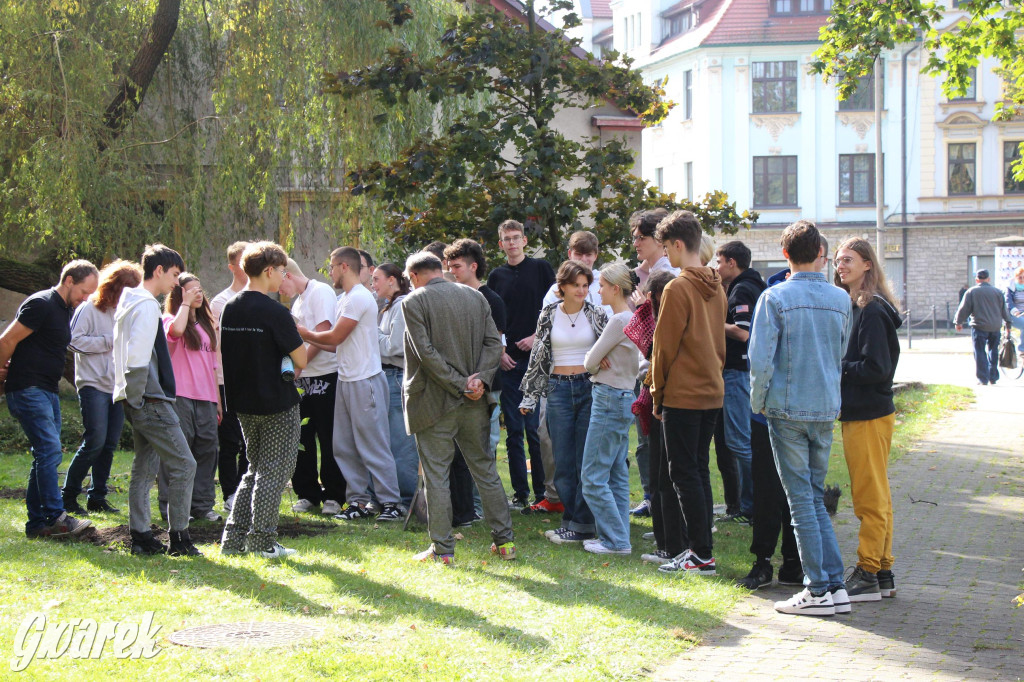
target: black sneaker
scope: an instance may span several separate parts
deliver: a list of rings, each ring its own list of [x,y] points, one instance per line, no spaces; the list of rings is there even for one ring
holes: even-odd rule
[[[530,508],[529,496],[514,495],[509,504],[510,509],[517,510],[524,510]]]
[[[751,526],[752,522],[751,518],[741,512],[727,515],[718,519],[717,522],[733,522],[740,525]]]
[[[109,513],[119,513],[121,510],[113,506],[104,498],[98,499],[89,499],[87,502],[87,507],[88,511],[104,512]]]
[[[767,586],[771,586],[773,577],[773,568],[770,563],[764,562],[755,562],[747,576],[737,581],[738,585],[747,589],[752,590]]]
[[[593,533],[582,533],[568,529],[564,529],[562,533],[558,533],[547,537],[548,540],[556,544],[582,543],[586,540],[594,539],[597,536]]]
[[[383,521],[387,522],[403,520],[404,516],[403,512],[400,506],[394,503],[387,503],[383,505],[382,510],[377,517],[377,521]]]
[[[845,579],[846,588],[851,602],[865,602],[880,601],[882,597],[880,592],[878,579],[876,574],[867,572],[857,565],[852,571],[849,576]]]
[[[880,570],[877,574],[878,584],[880,593],[883,598],[892,598],[896,596],[896,588],[894,582],[894,576],[892,570]]]
[[[334,519],[349,521],[367,518],[371,518],[374,516],[373,512],[356,504],[348,504],[341,513],[334,515]]]
[[[80,505],[77,499],[77,496],[62,495],[63,499],[63,505],[65,512],[73,514],[83,515],[87,515],[87,510]]]
[[[170,546],[167,552],[169,556],[190,556],[188,557],[202,556],[202,554],[191,541],[188,529],[181,531],[172,531],[169,533],[170,539]]]
[[[76,519],[70,516],[65,512],[60,517],[47,527],[47,532],[38,536],[41,537],[50,537],[57,538],[74,536],[78,536],[91,526],[91,522],[87,520],[82,520]]]
[[[791,564],[784,561],[778,573],[778,584],[782,586],[804,586],[804,575],[801,564],[798,561]]]
[[[136,555],[152,555],[163,554],[167,552],[167,547],[153,536],[152,531],[140,532],[134,530],[130,532],[131,536],[131,554]]]

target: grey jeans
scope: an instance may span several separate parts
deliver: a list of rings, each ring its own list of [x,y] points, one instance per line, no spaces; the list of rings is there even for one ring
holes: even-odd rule
[[[550,503],[555,504],[561,502],[554,482],[555,464],[551,440],[546,421],[547,401],[546,397],[541,397],[539,403],[539,414],[538,435],[540,443],[541,457],[544,470],[544,477],[545,497]]]
[[[215,402],[196,400],[179,396],[175,400],[175,411],[178,416],[180,427],[196,464],[196,470],[191,501],[191,515],[197,517],[213,510],[216,499],[215,477],[218,461],[218,437],[217,406]],[[159,507],[166,514],[168,477],[167,466],[161,462],[157,476]]]
[[[269,415],[256,415],[238,414],[244,437],[249,465],[236,490],[234,504],[223,532],[221,549],[222,553],[258,552],[272,549],[276,540],[282,494],[295,469],[300,436],[300,408],[298,404],[287,410]]]
[[[400,497],[395,460],[391,454],[388,412],[389,408],[389,388],[384,372],[359,381],[338,381],[336,387],[333,442],[334,456],[347,484],[346,503],[363,506],[371,501],[372,497],[368,490],[372,480],[374,495],[381,504],[400,504]]]
[[[125,418],[132,424],[135,450],[129,487],[129,524],[131,529],[140,532],[149,531],[151,523],[150,490],[161,464],[167,469],[168,526],[171,531],[187,530],[196,465],[179,424],[178,416],[170,402],[161,400],[147,403],[137,409],[124,402]]]
[[[436,554],[452,554],[455,549],[455,540],[452,533],[452,513],[449,474],[454,453],[453,440],[458,444],[479,491],[485,521],[490,528],[493,541],[499,545],[513,540],[512,524],[504,489],[497,472],[496,464],[489,451],[490,417],[485,400],[467,402],[442,417],[431,427],[415,434],[423,475],[428,514],[428,531]]]

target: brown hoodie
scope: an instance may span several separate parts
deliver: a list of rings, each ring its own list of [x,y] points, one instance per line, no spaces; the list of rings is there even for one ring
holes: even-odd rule
[[[725,359],[725,327],[727,299],[718,271],[705,267],[686,267],[664,290],[654,338],[651,360],[652,396],[655,405],[683,409],[700,410],[722,408],[724,395],[723,370]]]

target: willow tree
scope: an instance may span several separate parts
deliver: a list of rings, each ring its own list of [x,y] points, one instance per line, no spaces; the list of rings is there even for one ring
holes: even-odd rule
[[[652,124],[663,120],[670,108],[660,84],[645,84],[640,73],[629,68],[630,61],[613,52],[598,59],[581,51],[579,40],[566,32],[581,23],[569,0],[548,2],[550,11],[563,14],[561,28],[540,22],[532,0],[526,0],[524,15],[509,17],[485,3],[473,3],[477,11],[450,17],[436,36],[438,48],[426,53],[396,40],[383,59],[354,70],[343,68],[327,76],[328,89],[348,101],[372,95],[380,108],[376,121],[384,122],[417,97],[425,96],[432,104],[446,104],[454,111],[448,125],[427,126],[395,160],[368,163],[352,170],[352,193],[366,195],[387,205],[386,223],[394,242],[415,247],[431,240],[466,235],[494,245],[494,226],[509,217],[525,222],[554,259],[563,255],[568,232],[592,221],[604,248],[629,251],[628,217],[633,210],[653,205],[681,205],[671,196],[662,195],[633,174],[634,156],[621,140],[575,139],[559,128],[555,115],[568,108],[586,108],[610,102]],[[724,195],[714,194],[693,208],[701,212],[706,228],[735,230],[736,226],[757,216],[739,215]],[[418,23],[406,13],[401,16],[406,25]],[[404,4],[388,0],[389,7]]]
[[[144,242],[158,240],[173,244],[192,259],[239,236],[276,236],[280,191],[301,188],[311,204],[329,205],[320,222],[340,238],[356,223],[373,228],[378,212],[343,190],[344,169],[352,165],[391,159],[421,127],[435,120],[437,109],[423,98],[413,97],[382,126],[373,123],[368,103],[357,98],[345,103],[323,95],[319,75],[329,66],[361,64],[381,57],[395,38],[425,54],[434,49],[433,36],[445,16],[459,7],[440,0],[422,0],[412,3],[420,20],[413,26],[398,26],[388,7],[378,2],[327,3],[304,0],[238,0],[216,3],[173,0],[44,2],[18,1],[0,4],[0,220],[0,257],[20,262],[37,258],[50,271],[62,258],[136,255]],[[31,267],[18,269],[0,262],[0,274],[20,283],[32,278]],[[385,20],[393,30],[387,34],[372,28]]]

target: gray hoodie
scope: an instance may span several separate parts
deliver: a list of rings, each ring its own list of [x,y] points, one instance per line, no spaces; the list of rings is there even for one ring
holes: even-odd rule
[[[176,393],[173,370],[161,324],[160,307],[156,298],[141,285],[134,288],[124,288],[116,309],[113,336],[114,402],[125,400],[131,406],[137,409],[142,407],[146,399],[156,399],[174,402]]]
[[[70,348],[75,354],[75,387],[80,391],[87,386],[111,395],[114,391],[114,377],[112,361],[114,310],[100,311],[92,301],[86,300],[77,308],[71,323],[71,337]]]

